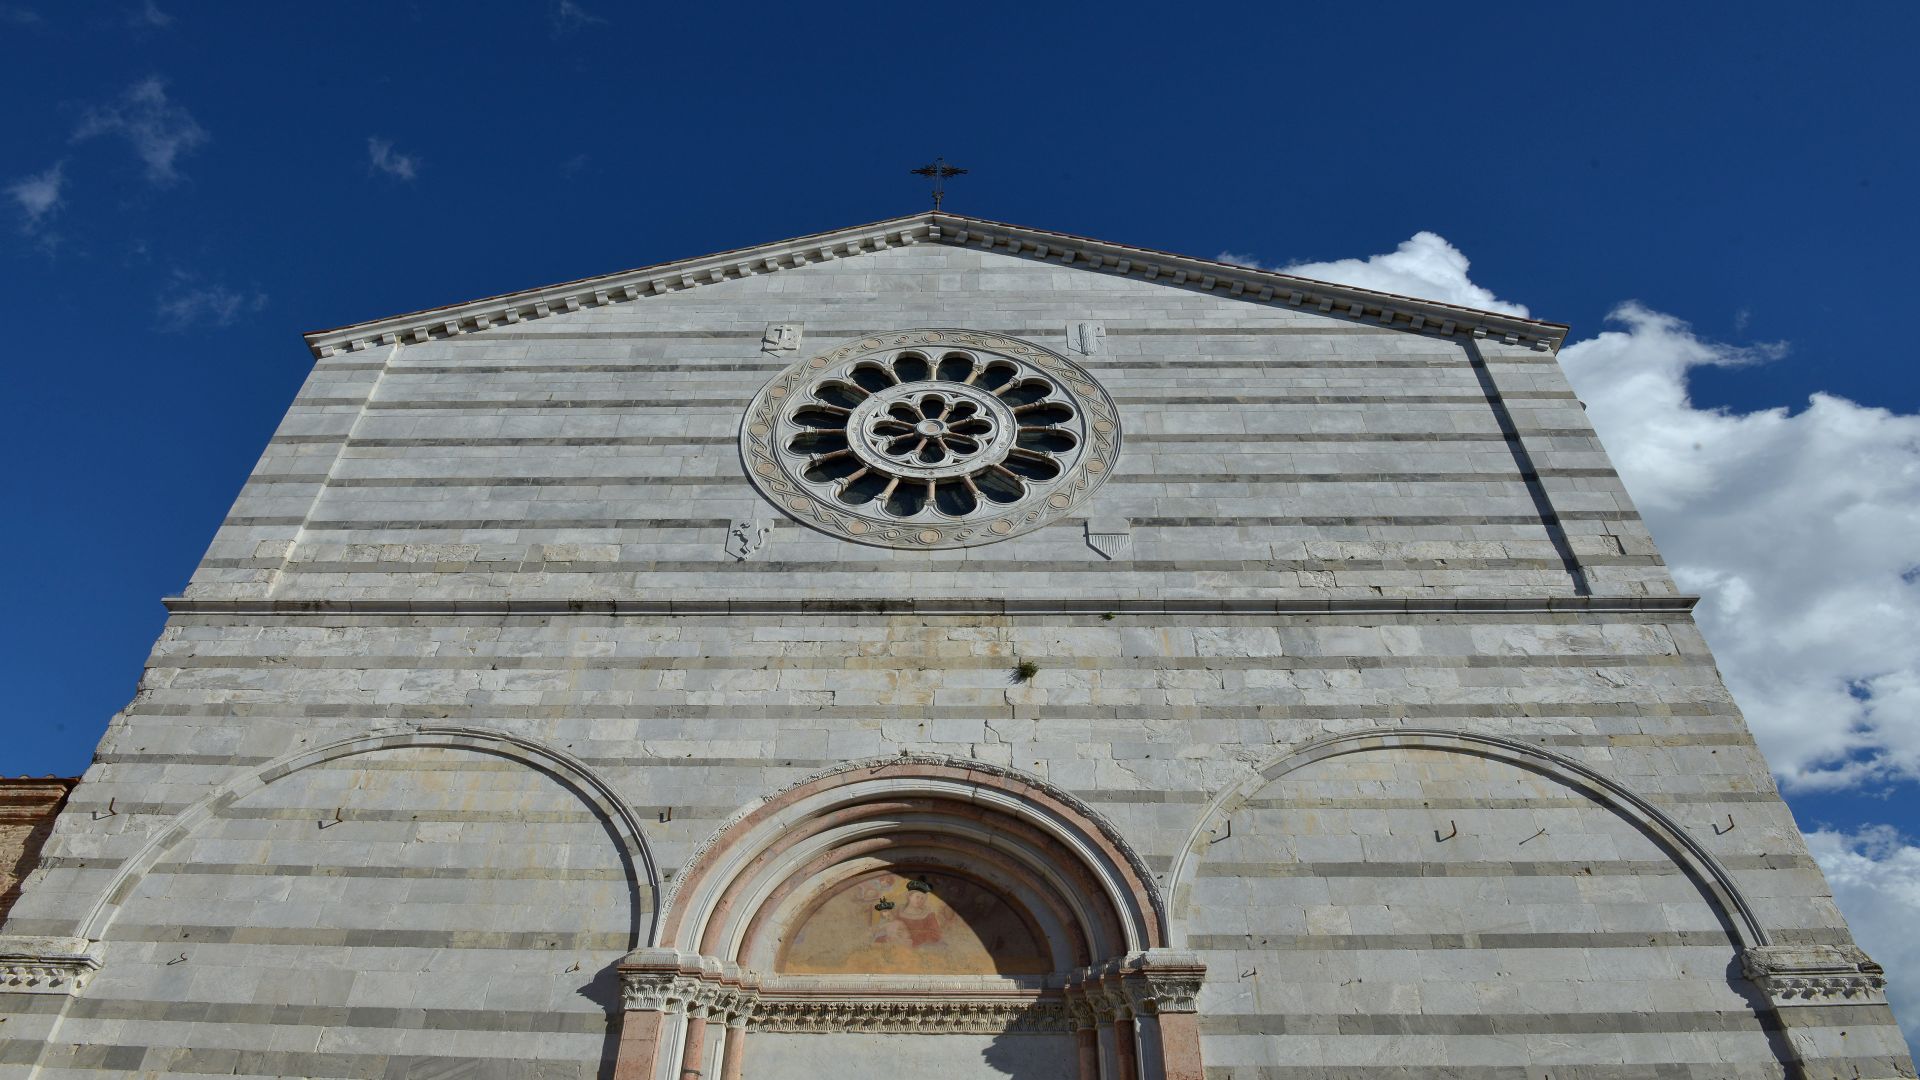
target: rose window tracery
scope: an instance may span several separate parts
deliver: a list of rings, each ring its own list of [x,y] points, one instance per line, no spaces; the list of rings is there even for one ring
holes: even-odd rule
[[[750,474],[768,497],[805,522],[860,542],[931,547],[991,542],[1039,527],[1079,503],[1109,474],[1118,449],[1117,413],[1104,391],[1078,366],[1036,345],[977,332],[917,330],[865,338],[796,364],[762,390],[750,410],[741,436]]]

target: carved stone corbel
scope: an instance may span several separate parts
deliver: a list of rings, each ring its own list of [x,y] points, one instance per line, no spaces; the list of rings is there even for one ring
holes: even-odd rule
[[[78,993],[101,964],[102,945],[79,938],[16,936],[0,936],[0,992],[69,995]]]
[[[1883,969],[1857,947],[1820,945],[1775,945],[1750,948],[1740,954],[1745,975],[1765,992],[1776,1008],[1828,1004],[1884,1004],[1886,980]]]

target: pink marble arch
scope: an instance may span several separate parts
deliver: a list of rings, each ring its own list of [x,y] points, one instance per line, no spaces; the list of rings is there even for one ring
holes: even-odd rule
[[[929,870],[889,868],[857,876],[821,897],[799,917],[776,962],[778,972],[798,974],[1000,975],[1045,974],[1052,967],[1035,928],[1024,914],[995,892],[961,876]]]

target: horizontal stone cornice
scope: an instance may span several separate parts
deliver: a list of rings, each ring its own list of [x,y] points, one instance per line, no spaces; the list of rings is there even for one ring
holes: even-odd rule
[[[1445,337],[1485,337],[1547,351],[1557,350],[1569,329],[1563,325],[1055,232],[945,213],[925,212],[889,220],[444,306],[309,333],[304,337],[316,359],[381,346],[417,343],[474,333],[589,308],[643,301],[650,297],[916,243],[966,246],[1226,296],[1247,302],[1305,309],[1367,325]]]
[[[1563,596],[1367,598],[1257,598],[1185,599],[1015,598],[601,599],[534,598],[468,599],[273,599],[167,597],[163,602],[171,614],[245,614],[278,616],[379,615],[628,615],[719,616],[744,615],[855,615],[992,616],[1141,614],[1154,615],[1256,615],[1518,613],[1687,613],[1698,603],[1697,595],[1661,596]]]

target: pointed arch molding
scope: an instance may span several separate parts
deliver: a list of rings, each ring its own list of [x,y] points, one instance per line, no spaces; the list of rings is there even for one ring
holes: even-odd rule
[[[1269,783],[1303,767],[1333,757],[1389,749],[1425,749],[1460,753],[1498,760],[1553,779],[1587,795],[1656,840],[1723,914],[1737,950],[1745,951],[1773,945],[1750,902],[1721,863],[1667,813],[1618,782],[1577,761],[1516,739],[1494,735],[1430,729],[1399,729],[1360,731],[1316,740],[1287,751],[1249,777],[1223,791],[1209,803],[1170,873],[1168,889],[1177,916],[1187,901],[1199,863],[1208,845],[1209,831],[1234,814]]]
[[[635,814],[614,789],[579,759],[533,740],[494,731],[450,726],[411,728],[400,732],[364,734],[284,756],[228,782],[183,812],[124,865],[105,894],[90,911],[80,929],[83,940],[99,941],[141,878],[170,850],[222,809],[288,775],[313,766],[351,756],[401,748],[434,748],[466,750],[515,761],[556,779],[599,814],[633,871],[634,902],[631,906],[630,948],[650,938],[658,915],[658,874]]]

